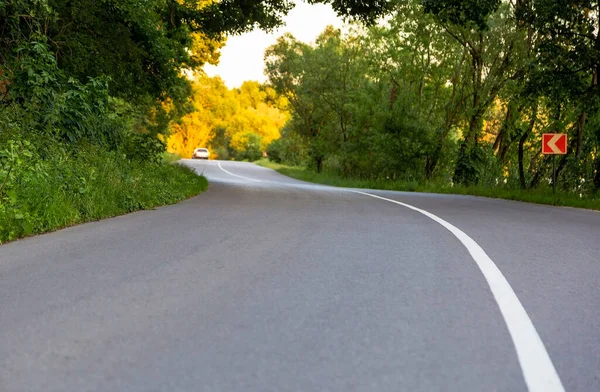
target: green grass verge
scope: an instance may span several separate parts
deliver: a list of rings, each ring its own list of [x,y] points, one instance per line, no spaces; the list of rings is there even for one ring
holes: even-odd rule
[[[100,152],[96,154],[80,154],[77,158],[67,157],[63,159],[40,160],[22,168],[20,172],[13,175],[0,198],[0,243],[35,234],[39,234],[82,223],[175,203],[199,194],[207,189],[208,183],[205,177],[197,175],[193,170],[182,165],[175,164],[144,162],[130,162],[117,153]]]
[[[162,158],[163,162],[168,163],[173,163],[183,158],[179,155],[174,153],[166,152],[165,152],[162,154]]]
[[[264,159],[254,162],[261,166],[273,169],[282,174],[299,180],[321,184],[342,187],[417,192],[470,195],[521,201],[542,204],[583,208],[596,210],[600,210],[600,198],[581,198],[572,194],[560,192],[553,196],[551,190],[543,189],[526,190],[502,188],[473,187],[453,186],[431,182],[427,183],[406,182],[383,180],[368,180],[345,178],[330,172],[317,173],[301,167],[282,165]]]

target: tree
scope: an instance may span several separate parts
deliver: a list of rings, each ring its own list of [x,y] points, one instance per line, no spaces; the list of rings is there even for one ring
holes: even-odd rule
[[[507,4],[498,5],[496,1],[485,1],[483,7],[478,7],[476,2],[460,2],[450,0],[446,1],[431,1],[425,5],[427,10],[435,14],[439,23],[449,35],[463,47],[468,57],[471,97],[468,112],[468,127],[463,136],[454,176],[454,182],[467,185],[475,184],[479,182],[485,154],[481,151],[479,140],[483,127],[483,117],[504,86],[509,80],[521,77],[522,68],[517,61],[521,58],[515,54],[519,51],[518,47],[523,41],[523,36],[514,21],[514,8]]]
[[[381,83],[390,83],[390,110],[394,108],[403,112],[400,116],[406,117],[407,112],[433,138],[430,149],[424,152],[426,156],[425,171],[427,178],[431,179],[437,171],[440,160],[445,156],[451,154],[456,128],[463,119],[468,91],[468,84],[466,68],[467,52],[460,44],[448,36],[432,15],[425,13],[420,3],[416,1],[407,1],[398,5],[386,26],[371,28],[364,41],[372,69],[371,73],[377,76]]]
[[[305,88],[303,81],[305,77],[305,69],[304,56],[311,50],[310,46],[298,41],[290,34],[285,34],[276,41],[278,42],[265,50],[265,72],[269,78],[269,82],[277,92],[288,100],[293,112],[292,120],[296,130],[310,141],[310,154],[317,171],[321,170],[323,160],[325,156],[323,149],[323,143],[318,142],[323,130],[322,126],[324,114],[322,108],[315,104],[310,93]]]
[[[233,157],[239,159],[254,159],[259,152],[265,151],[267,144],[279,138],[281,129],[290,117],[284,109],[285,105],[272,91],[256,82],[246,82],[238,89],[229,90],[219,77],[211,78],[202,73],[197,73],[192,86],[193,91],[192,100],[194,110],[172,125],[167,149],[183,156],[190,156],[194,148],[210,146],[214,156],[223,159]]]
[[[530,7],[524,9],[519,15],[520,20],[527,24],[534,30],[538,37],[535,66],[532,73],[532,77],[528,87],[531,91],[551,97],[558,102],[568,102],[577,113],[570,151],[574,154],[575,160],[580,159],[585,148],[585,126],[589,118],[597,115],[600,104],[600,89],[598,85],[598,73],[600,69],[600,20],[600,16],[597,2],[583,0],[561,1],[535,0]],[[593,132],[589,132],[590,142],[595,143],[597,149],[600,143]],[[566,167],[567,157],[562,158],[558,169],[559,173]],[[596,170],[594,182],[600,184],[600,170]],[[565,110],[555,109],[558,121],[560,113],[566,114]],[[596,166],[600,168],[600,158],[596,158]],[[581,161],[578,166],[586,166]],[[582,175],[581,169],[578,175]]]

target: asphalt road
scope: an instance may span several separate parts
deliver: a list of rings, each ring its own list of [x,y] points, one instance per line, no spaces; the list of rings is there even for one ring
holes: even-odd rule
[[[179,204],[84,225],[0,246],[0,391],[82,392],[87,391],[463,391],[600,391],[600,213],[473,197],[372,191],[367,194],[298,182],[251,163],[184,161],[210,178],[209,191]]]

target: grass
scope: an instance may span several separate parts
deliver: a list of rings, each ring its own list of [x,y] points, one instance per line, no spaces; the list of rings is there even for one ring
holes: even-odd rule
[[[165,151],[162,155],[162,159],[164,163],[173,163],[183,158],[178,154],[172,153]]]
[[[282,174],[303,181],[340,187],[388,190],[412,192],[471,195],[528,202],[532,203],[583,208],[587,209],[600,210],[600,198],[581,198],[576,195],[564,192],[557,192],[555,196],[549,189],[539,189],[525,190],[494,187],[486,187],[478,186],[472,187],[454,186],[432,182],[423,183],[382,180],[371,180],[344,178],[335,173],[327,172],[317,173],[302,167],[282,165],[265,159],[254,162],[261,166],[273,169]]]
[[[51,160],[39,160],[15,173],[4,192],[0,197],[0,243],[36,234],[43,233],[78,224],[175,203],[199,194],[207,189],[208,183],[206,179],[183,165],[175,164],[144,162],[130,162],[118,154],[107,152],[101,152],[92,154],[81,154],[77,157],[56,157]]]

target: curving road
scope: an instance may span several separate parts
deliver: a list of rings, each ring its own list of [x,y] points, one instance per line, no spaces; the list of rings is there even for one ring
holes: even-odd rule
[[[179,204],[88,224],[0,246],[0,392],[53,391],[377,391],[600,391],[600,213],[473,197],[341,189],[302,183],[249,163],[184,160],[186,164],[205,174],[211,180],[208,192]]]

